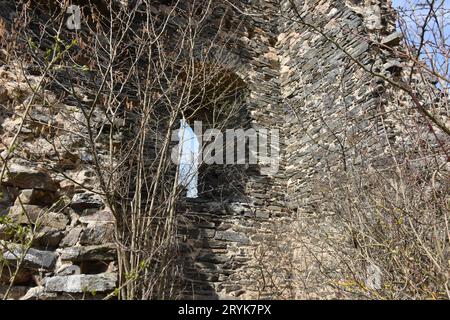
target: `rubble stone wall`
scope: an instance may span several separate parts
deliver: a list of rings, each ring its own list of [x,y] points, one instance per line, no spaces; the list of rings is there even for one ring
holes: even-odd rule
[[[185,261],[184,272],[188,285],[184,289],[184,296],[189,299],[298,297],[290,291],[291,272],[282,266],[292,262],[294,251],[287,247],[282,247],[284,234],[279,225],[290,225],[297,209],[312,210],[320,199],[312,188],[326,171],[344,170],[348,167],[362,165],[361,151],[374,152],[383,148],[377,139],[379,127],[374,117],[381,103],[380,86],[369,74],[365,73],[322,35],[301,23],[293,11],[288,11],[291,1],[258,0],[243,2],[243,8],[258,13],[246,17],[236,36],[241,50],[234,52],[240,61],[239,75],[244,79],[250,92],[245,102],[250,115],[252,128],[280,129],[280,171],[268,177],[257,170],[248,172],[241,198],[217,199],[207,197],[185,202],[180,213],[187,227],[181,231]],[[101,196],[85,189],[95,190],[97,182],[92,164],[93,158],[76,133],[87,129],[80,124],[81,111],[71,104],[58,104],[51,106],[35,105],[19,136],[20,144],[1,187],[0,207],[2,216],[26,226],[39,226],[32,247],[25,256],[24,266],[13,287],[11,298],[65,299],[100,298],[113,291],[118,283],[113,239],[114,221]],[[374,40],[397,45],[393,23],[390,1],[296,0],[302,18],[322,28],[327,35],[339,39],[347,52],[366,65],[377,65],[382,72],[391,72],[395,67],[386,54],[371,45]],[[2,65],[0,69],[0,103],[13,109],[5,108],[1,117],[1,146],[7,146],[18,128],[30,92],[22,88],[14,65]],[[102,140],[102,117],[100,113],[93,116],[94,127],[98,127],[100,151]],[[5,223],[0,226],[0,241],[12,241]],[[351,149],[343,151],[338,139],[356,140]],[[9,273],[5,269],[1,280],[0,295],[7,289]],[[3,252],[3,259],[14,261],[19,256],[12,251]],[[27,75],[31,82],[40,82],[40,76]],[[273,267],[265,265],[268,258],[279,263]],[[352,125],[342,127],[343,118]],[[47,100],[51,100],[54,94],[49,90]],[[24,207],[30,215],[23,216]],[[376,164],[377,155],[372,160]]]

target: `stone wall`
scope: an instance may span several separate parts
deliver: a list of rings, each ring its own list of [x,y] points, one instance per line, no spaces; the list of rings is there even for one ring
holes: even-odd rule
[[[300,23],[294,21],[299,19],[293,11],[286,14],[281,25],[278,46],[281,57],[281,83],[283,100],[287,109],[286,120],[289,126],[286,161],[288,165],[285,172],[288,178],[289,202],[292,207],[312,208],[320,200],[311,189],[318,185],[316,179],[326,172],[346,171],[355,166],[366,166],[365,159],[369,158],[373,164],[384,160],[382,152],[385,148],[385,142],[378,138],[381,129],[379,116],[382,105],[382,85],[377,79],[350,60],[346,53],[359,61],[369,69],[373,67],[378,71],[387,71],[386,55],[374,46],[394,31],[393,20],[386,11],[390,8],[387,3],[371,5],[368,11],[366,4],[348,5],[346,1],[297,1],[303,20],[312,22],[324,31],[323,35]],[[343,50],[337,48],[328,38],[338,40]],[[284,1],[285,10],[290,9],[289,1]]]
[[[354,63],[325,37],[337,38],[345,51],[366,66],[375,66],[380,73],[395,74],[399,63],[390,59],[389,53],[373,44],[398,45],[399,40],[394,31],[394,18],[389,1],[310,0],[295,1],[302,19],[321,28],[326,34],[318,33],[299,21],[288,0],[256,0],[239,3],[241,10],[254,13],[247,16],[236,10],[229,23],[239,25],[236,36],[237,44],[231,51],[238,61],[236,73],[245,81],[249,93],[244,103],[249,115],[250,128],[280,129],[280,171],[270,176],[261,174],[261,167],[250,167],[245,170],[246,178],[240,194],[218,199],[212,195],[180,202],[178,217],[184,279],[183,296],[188,299],[312,297],[296,291],[292,284],[293,270],[289,267],[304,255],[287,242],[288,232],[300,214],[312,213],[321,203],[320,183],[330,173],[349,170],[356,167],[386,165],[385,142],[379,139],[381,127],[378,115],[385,102],[383,98],[384,86]],[[118,283],[113,240],[114,219],[99,195],[85,190],[95,190],[97,185],[92,156],[75,133],[87,129],[80,124],[80,111],[68,102],[51,106],[39,105],[34,107],[19,136],[21,148],[14,152],[13,164],[2,183],[0,207],[2,216],[24,226],[39,228],[32,247],[25,256],[25,265],[13,287],[12,297],[29,299],[100,298],[113,291]],[[20,88],[22,79],[15,79],[18,72],[14,65],[2,65],[1,69],[0,102],[5,108],[2,117],[2,146],[12,139],[30,92]],[[10,242],[15,240],[5,221],[0,227],[0,240]],[[94,126],[98,129],[100,151],[102,147],[102,117],[101,113],[94,116]],[[15,261],[14,247],[2,253],[5,260]],[[4,269],[0,294],[5,291],[10,274]],[[28,78],[37,83],[40,75],[27,74]],[[322,297],[333,297],[328,288],[324,288]],[[47,100],[56,94],[49,89]]]
[[[19,147],[10,153],[1,188],[1,214],[0,235],[3,257],[8,263],[2,268],[0,294],[4,293],[9,285],[9,278],[17,271],[16,278],[10,297],[15,298],[68,299],[101,297],[104,292],[110,292],[116,287],[117,275],[115,265],[115,246],[113,242],[114,220],[111,213],[106,208],[101,196],[88,190],[97,190],[98,184],[93,166],[93,157],[83,137],[86,132],[82,113],[76,105],[59,102],[54,92],[45,89],[45,96],[37,98],[22,127],[15,144]],[[2,98],[1,136],[2,146],[9,145],[19,128],[22,116],[32,93],[25,79],[35,86],[43,77],[25,73],[22,78],[19,65],[11,64],[0,66]],[[99,132],[106,121],[100,112],[93,116],[93,126]],[[24,238],[21,228],[35,230],[33,239]],[[22,267],[16,271],[14,267],[20,258],[24,257]],[[32,246],[25,254],[22,249],[27,247],[30,240]],[[8,150],[3,149],[2,157],[6,158]],[[99,142],[104,138],[100,132]]]

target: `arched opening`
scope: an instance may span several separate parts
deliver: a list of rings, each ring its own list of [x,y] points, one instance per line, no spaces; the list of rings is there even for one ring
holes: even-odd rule
[[[225,138],[227,129],[246,129],[250,124],[250,116],[247,109],[245,97],[247,88],[245,82],[235,73],[227,69],[214,64],[198,64],[194,65],[197,74],[201,75],[196,83],[191,89],[190,96],[194,97],[180,116],[180,122],[178,136],[181,157],[178,168],[179,172],[178,183],[186,189],[185,198],[198,198],[205,201],[223,201],[232,194],[236,195],[244,192],[240,188],[241,180],[244,175],[241,171],[245,170],[245,166],[230,164],[227,160],[225,151],[221,155],[208,151],[212,144],[220,144],[223,151],[230,149]],[[212,163],[207,161],[207,157],[214,157],[217,161]],[[185,140],[181,143],[183,134]],[[208,75],[206,79],[203,75]]]

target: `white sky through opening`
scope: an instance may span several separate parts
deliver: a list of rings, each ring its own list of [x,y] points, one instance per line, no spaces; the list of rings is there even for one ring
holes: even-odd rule
[[[184,118],[180,122],[180,129],[178,132],[180,150],[179,173],[179,178],[178,183],[187,189],[187,198],[198,198],[198,171],[200,150],[200,146],[197,138],[193,130],[186,121]]]

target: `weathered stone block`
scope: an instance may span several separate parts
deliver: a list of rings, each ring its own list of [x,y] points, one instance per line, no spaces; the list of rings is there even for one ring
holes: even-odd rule
[[[76,262],[96,260],[103,261],[111,261],[115,259],[116,255],[116,250],[114,244],[110,244],[98,245],[86,246],[72,247],[66,248],[61,251],[61,259],[64,261],[69,261]]]
[[[23,266],[27,268],[35,269],[39,269],[41,268],[49,270],[53,267],[56,261],[57,256],[54,252],[38,250],[33,248],[31,248],[25,253],[25,249],[17,245],[10,245],[10,250],[3,253],[3,258],[8,261],[15,263],[25,254],[23,262]]]
[[[101,211],[96,211],[92,213],[85,213],[85,212],[80,216],[79,221],[82,223],[86,223],[86,224],[98,222],[114,222],[114,217],[111,211],[107,210],[99,210]]]
[[[104,205],[102,198],[97,194],[93,193],[86,192],[82,193],[78,193],[73,196],[70,206],[75,210],[79,210],[80,211],[85,209],[96,208],[102,208]]]
[[[67,292],[72,293],[95,292],[103,292],[112,291],[116,287],[117,279],[117,274],[113,273],[102,273],[104,274],[86,275],[78,275],[60,276],[56,276],[45,279],[45,292]]]
[[[48,212],[47,209],[32,205],[19,205],[12,206],[8,215],[15,223],[24,224],[35,224],[37,233],[32,244],[44,247],[56,247],[64,236],[64,231],[69,222],[67,217],[62,213]]]
[[[39,286],[31,288],[26,292],[26,294],[21,297],[20,300],[52,300],[57,298],[57,294],[55,293],[49,293],[44,291],[45,288],[42,286]]]
[[[8,185],[12,185],[20,188],[29,189],[39,189],[51,191],[56,191],[58,188],[58,184],[51,178],[49,174],[41,170],[34,168],[31,166],[27,166],[20,164],[15,163],[11,163],[7,174],[4,183]]]
[[[97,222],[99,223],[91,223],[82,231],[80,239],[80,244],[85,245],[92,245],[105,243],[112,243],[114,236],[114,225],[111,223]]]
[[[221,240],[233,242],[237,242],[243,244],[248,244],[249,240],[247,236],[243,233],[236,232],[232,231],[217,231],[215,236],[214,238],[218,240]]]
[[[80,266],[71,264],[63,264],[55,271],[55,275],[62,276],[75,275],[79,275],[81,274],[81,270]]]
[[[403,37],[403,35],[401,32],[397,31],[387,36],[382,39],[381,44],[385,45],[386,46],[393,47],[399,45]]]
[[[69,231],[65,237],[62,240],[60,244],[60,246],[65,247],[71,247],[76,245],[79,239],[81,233],[83,229],[81,226],[77,226]]]
[[[202,262],[206,262],[218,264],[225,263],[231,260],[231,257],[226,255],[227,254],[221,254],[209,252],[202,252],[197,256],[196,260]]]

